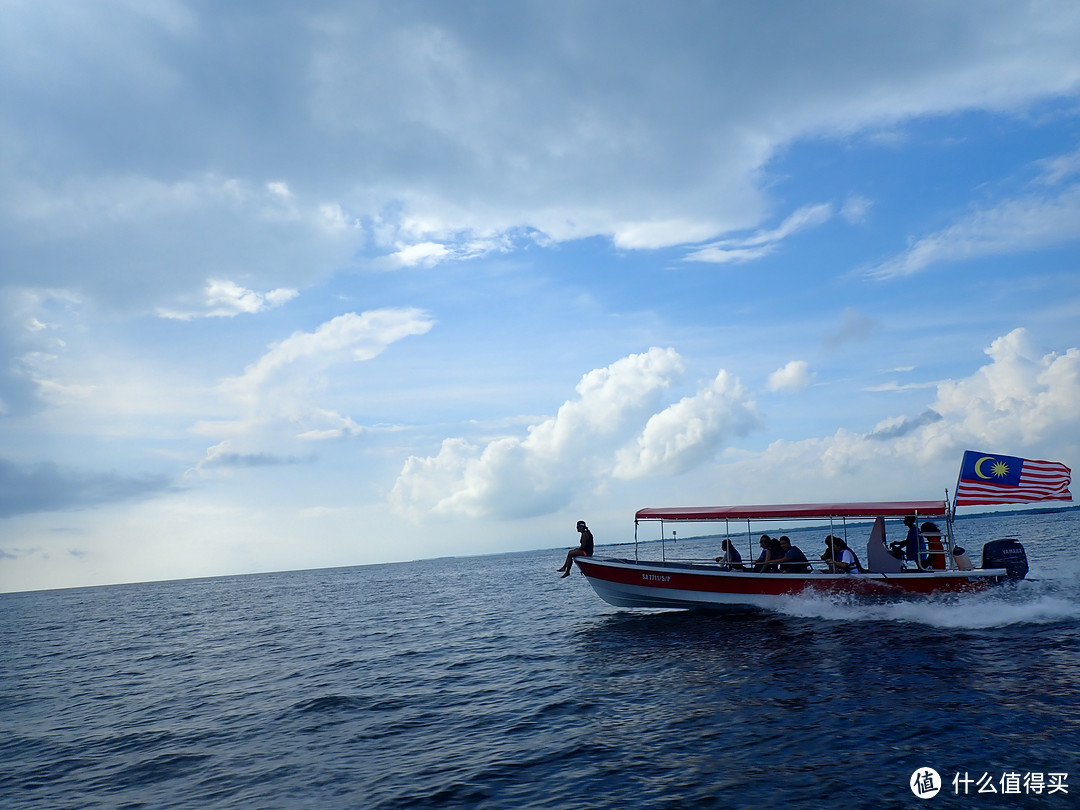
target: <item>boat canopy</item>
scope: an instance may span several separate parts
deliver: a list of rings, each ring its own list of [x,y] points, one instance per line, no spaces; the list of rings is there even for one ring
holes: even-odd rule
[[[636,513],[636,520],[693,521],[708,521],[732,519],[848,518],[899,517],[914,515],[921,517],[944,517],[947,513],[947,500],[930,501],[795,504],[673,508],[643,508]]]

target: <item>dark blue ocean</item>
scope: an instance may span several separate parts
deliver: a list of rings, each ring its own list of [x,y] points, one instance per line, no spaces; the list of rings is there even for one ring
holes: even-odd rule
[[[1032,562],[1028,581],[984,595],[893,604],[792,599],[774,613],[635,612],[608,607],[580,574],[558,579],[563,550],[314,571],[1,595],[0,603],[0,806],[7,808],[401,808],[972,807],[1080,807],[1080,511],[962,518],[957,531],[977,561],[983,539],[1019,536]],[[944,786],[925,802],[908,786],[913,774],[935,768]],[[693,558],[719,553],[714,540],[678,541],[667,556]],[[807,552],[821,550],[817,531],[797,539]]]

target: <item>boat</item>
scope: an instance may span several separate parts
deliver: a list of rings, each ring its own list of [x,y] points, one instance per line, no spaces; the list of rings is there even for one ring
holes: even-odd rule
[[[693,609],[774,608],[786,597],[803,594],[837,597],[919,598],[937,594],[975,593],[1001,583],[1022,580],[1028,572],[1026,552],[1017,538],[996,539],[983,545],[982,566],[975,568],[953,533],[957,504],[1020,502],[1036,500],[1070,500],[1068,467],[1061,465],[1052,491],[1032,487],[1029,475],[1021,486],[1018,467],[1053,463],[966,452],[954,500],[944,500],[797,504],[641,509],[635,515],[634,558],[577,556],[573,561],[602,600],[619,607]],[[775,532],[779,524],[794,533],[797,528],[818,526],[844,541],[859,557],[861,571],[839,573],[829,560],[810,559],[804,573],[765,570],[753,562],[763,527]],[[713,530],[707,535],[752,550],[744,563],[729,562],[727,557],[711,560],[667,560],[666,532],[669,525],[708,524]],[[887,544],[887,521],[893,521],[892,536],[906,538],[907,529],[902,519],[914,517],[916,526],[944,522],[944,531],[922,533],[916,560],[904,560],[899,543]],[[638,530],[642,523],[659,525],[659,547],[661,559],[641,560]],[[1011,477],[996,486],[985,472],[991,468]],[[964,478],[966,469],[976,479],[969,487]]]

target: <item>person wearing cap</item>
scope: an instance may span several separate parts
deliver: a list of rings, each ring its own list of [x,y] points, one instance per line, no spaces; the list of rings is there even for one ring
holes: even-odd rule
[[[565,564],[557,570],[563,573],[563,578],[569,576],[572,570],[573,557],[584,556],[591,557],[593,553],[594,538],[591,532],[583,520],[579,520],[576,527],[580,535],[579,547],[570,550],[567,554]]]

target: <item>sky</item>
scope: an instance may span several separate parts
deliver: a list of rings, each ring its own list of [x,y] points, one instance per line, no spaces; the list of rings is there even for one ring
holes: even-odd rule
[[[1080,3],[1068,2],[618,2],[614,0],[313,2],[165,0],[0,1],[0,592],[362,564],[576,545],[575,521],[587,520],[600,544],[631,541],[640,507],[941,498],[954,487],[964,449],[1080,464]]]

